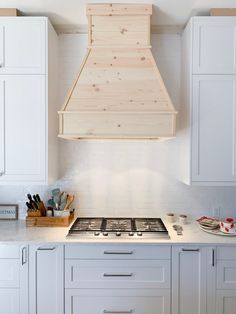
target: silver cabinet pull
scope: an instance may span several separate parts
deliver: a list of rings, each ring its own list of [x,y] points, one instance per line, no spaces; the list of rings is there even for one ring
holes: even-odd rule
[[[4,171],[0,171],[0,176],[2,176],[6,173]]]
[[[117,273],[104,273],[103,276],[106,277],[132,277],[133,275],[133,273],[122,273],[124,274],[120,273],[121,274]]]
[[[199,249],[198,248],[194,249],[192,249],[182,248],[182,251],[185,252],[199,252]]]
[[[109,255],[131,255],[135,252],[131,251],[104,251],[104,254]]]
[[[215,265],[215,249],[212,249],[212,267],[216,266]]]
[[[22,250],[22,265],[26,264],[27,262],[27,251],[26,247],[23,247]]]
[[[131,310],[123,311],[116,311],[104,310],[103,313],[106,314],[104,313],[109,314],[126,314],[133,313],[133,312],[132,308]]]
[[[51,251],[55,250],[56,247],[40,247],[36,250],[41,251]]]

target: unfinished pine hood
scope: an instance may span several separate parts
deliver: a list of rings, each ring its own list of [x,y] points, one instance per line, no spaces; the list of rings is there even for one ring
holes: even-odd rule
[[[150,49],[150,18],[153,6],[144,4],[90,4],[87,5],[89,44],[85,58],[78,75],[68,95],[62,110],[58,112],[60,121],[60,137],[68,139],[99,138],[106,139],[126,138],[147,139],[170,138],[175,136],[176,112],[164,84]]]

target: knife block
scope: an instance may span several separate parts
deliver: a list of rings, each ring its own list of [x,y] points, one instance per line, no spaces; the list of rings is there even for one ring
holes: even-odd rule
[[[27,211],[27,216],[30,217],[41,217],[42,215],[40,210],[35,210],[37,211]]]

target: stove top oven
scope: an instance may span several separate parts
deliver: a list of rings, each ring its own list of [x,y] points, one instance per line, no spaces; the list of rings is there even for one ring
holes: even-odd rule
[[[69,237],[100,238],[112,238],[137,239],[148,238],[152,239],[159,238],[169,238],[168,232],[161,218],[104,218],[98,217],[94,218],[90,217],[80,217],[82,218],[77,218],[71,227],[68,234]]]

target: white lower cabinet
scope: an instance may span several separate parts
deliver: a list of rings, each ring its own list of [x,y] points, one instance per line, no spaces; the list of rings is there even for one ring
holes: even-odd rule
[[[215,247],[201,247],[177,246],[172,248],[172,314],[215,314],[215,274],[216,270],[215,263]]]
[[[171,246],[142,245],[128,245],[122,244],[112,245],[65,245],[65,314],[127,314],[131,313],[140,314],[170,314],[171,310],[170,298],[171,294]]]
[[[216,269],[217,267],[216,278],[216,314],[232,314],[236,313],[236,246],[219,246],[217,248]]]
[[[0,245],[0,314],[28,314],[28,247],[23,245]]]
[[[29,283],[29,314],[64,314],[64,249],[63,245],[41,245],[31,245],[29,250],[30,254],[30,261],[29,274],[30,278]]]

